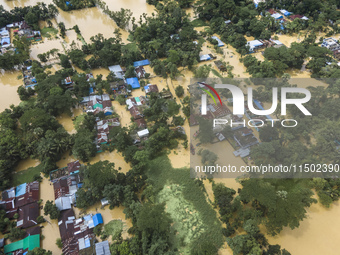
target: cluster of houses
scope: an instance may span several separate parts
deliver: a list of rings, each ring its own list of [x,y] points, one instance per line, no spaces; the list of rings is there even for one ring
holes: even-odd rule
[[[115,91],[119,91],[119,86],[123,87],[124,84],[129,85],[130,85],[132,89],[136,89],[140,88],[140,86],[139,79],[147,77],[146,76],[146,72],[143,66],[150,65],[150,61],[147,59],[144,60],[134,62],[133,65],[135,69],[135,77],[127,78],[125,78],[125,74],[126,70],[121,67],[120,65],[116,65],[110,66],[108,67],[111,73],[112,72],[115,76],[115,77],[123,81],[123,83],[119,84],[113,84],[114,87],[111,88]]]
[[[338,60],[340,60],[340,46],[339,42],[335,39],[331,37],[329,38],[325,38],[320,46],[326,48],[333,52],[334,57]]]
[[[268,48],[269,47],[273,47],[278,48],[286,45],[283,44],[283,43],[278,40],[268,39],[270,40],[256,40],[248,41],[246,44],[246,45],[249,49],[249,53],[253,53],[257,52],[262,49]]]
[[[20,22],[16,22],[9,24],[2,28],[0,28],[0,45],[2,49],[4,49],[12,47],[12,45],[11,40],[12,42],[11,31],[15,37],[16,34],[17,35],[21,37],[24,36],[29,40],[39,41],[42,40],[41,34],[40,31],[33,31],[24,20]],[[1,52],[3,53],[7,52],[5,50]]]
[[[97,150],[99,151],[102,144],[107,144],[109,140],[108,137],[110,130],[114,127],[120,126],[120,122],[118,118],[109,118],[111,119],[106,119],[102,120],[98,119],[96,120],[97,134],[96,142],[97,146]]]
[[[35,77],[33,76],[32,71],[32,66],[25,66],[22,68],[23,80],[25,88],[29,88],[29,87],[33,88],[37,85],[37,81]]]
[[[104,94],[102,95],[92,95],[88,97],[84,97],[82,102],[81,102],[84,106],[86,112],[94,112],[92,113],[97,114],[100,112],[104,112],[104,116],[108,116],[113,114],[112,103],[109,95],[108,94]]]
[[[12,219],[16,219],[16,224],[17,228],[24,229],[26,233],[24,239],[4,245],[4,239],[1,239],[0,242],[1,246],[4,246],[4,254],[24,254],[28,251],[40,246],[40,227],[35,225],[39,224],[37,219],[40,214],[40,207],[38,203],[40,197],[40,193],[39,182],[35,181],[34,182],[22,184],[16,187],[11,188],[2,192],[2,199],[0,202],[0,208],[4,210],[7,218]]]
[[[82,187],[83,184],[81,176],[79,174],[81,166],[80,162],[78,160],[73,162],[68,163],[67,167],[55,170],[50,173],[50,179],[53,185],[56,206],[61,212],[58,222],[59,230],[62,243],[62,253],[65,255],[88,254],[110,254],[109,247],[109,243],[107,242],[96,243],[95,236],[93,232],[93,228],[103,223],[103,219],[101,213],[93,214],[88,214],[77,219],[71,205],[76,205],[76,193],[78,189]],[[95,253],[94,250],[99,252]]]
[[[224,104],[212,104],[207,103],[206,115],[196,114],[195,113],[191,114],[189,121],[189,126],[194,126],[199,125],[199,119],[201,115],[205,120],[223,119],[228,120],[228,123],[244,123],[243,115],[233,115],[231,110]],[[231,128],[233,138],[235,142],[237,148],[234,152],[235,156],[239,156],[244,157],[248,156],[250,152],[250,147],[259,143],[258,139],[256,137],[253,132],[253,130],[243,125],[238,125]],[[215,136],[212,143],[220,142],[227,139],[223,133],[224,125],[216,125],[213,129]],[[194,93],[197,91],[197,93],[203,93],[201,89],[197,90],[200,85],[191,85],[190,90]],[[251,120],[254,116],[251,115],[246,106],[245,116]],[[262,105],[259,101],[255,100],[253,101],[259,109],[263,109]],[[264,119],[272,117],[269,116],[263,116]],[[198,131],[194,134],[194,138],[198,135]],[[262,117],[260,116],[256,116],[256,120]],[[200,107],[199,111],[203,110]]]

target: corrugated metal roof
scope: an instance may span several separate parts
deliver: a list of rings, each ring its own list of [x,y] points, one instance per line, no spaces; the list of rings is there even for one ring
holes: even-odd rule
[[[143,66],[151,64],[149,63],[151,62],[147,59],[139,61],[136,61],[133,63],[134,67]]]
[[[96,255],[111,255],[109,247],[109,245],[108,241],[102,241],[104,242],[96,243],[95,245]]]

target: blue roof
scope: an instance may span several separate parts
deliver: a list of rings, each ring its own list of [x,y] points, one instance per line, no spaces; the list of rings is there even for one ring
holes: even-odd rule
[[[92,239],[87,239],[89,238],[85,239],[85,248],[89,248],[91,245],[90,240]]]
[[[23,195],[26,193],[26,186],[27,184],[25,183],[23,184],[22,184],[16,187],[16,197]]]
[[[83,183],[79,183],[77,184],[78,188],[81,188],[83,185]]]
[[[101,214],[99,213],[96,214],[92,217],[94,225],[95,226],[100,225],[98,224],[103,224],[103,219]]]
[[[144,59],[146,60],[137,61],[133,63],[134,67],[136,67],[141,66],[150,65],[150,61],[148,59]]]
[[[94,92],[94,90],[92,86],[91,88],[90,86],[89,91],[90,94]]]
[[[126,78],[126,80],[127,84],[131,85],[133,89],[140,88],[140,85],[137,77],[132,77],[134,78]]]

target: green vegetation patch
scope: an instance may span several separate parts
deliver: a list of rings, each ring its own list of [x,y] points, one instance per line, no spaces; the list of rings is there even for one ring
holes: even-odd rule
[[[41,29],[41,35],[44,37],[50,38],[56,36],[58,34],[58,30],[56,28],[50,27],[43,27],[45,28]]]
[[[212,73],[216,76],[220,78],[224,78],[223,77],[217,70],[213,69],[211,69]]]
[[[216,213],[206,200],[204,185],[199,181],[191,178],[189,168],[176,169],[172,167],[168,157],[164,155],[150,161],[147,174],[155,190],[158,191],[157,198],[158,200],[166,203],[166,210],[170,215],[174,223],[174,227],[178,232],[179,237],[182,238],[183,245],[189,250],[202,250],[208,243],[211,248],[217,250],[223,243],[223,239],[221,223],[217,219]],[[190,236],[185,237],[186,234]]]
[[[13,186],[15,186],[19,185],[23,183],[29,182],[33,182],[35,176],[40,175],[40,174],[43,170],[43,166],[44,165],[40,164],[39,165],[35,167],[31,167],[25,170],[17,172],[14,173],[13,178]]]
[[[200,27],[207,26],[207,24],[204,20],[200,19],[196,19],[192,21],[191,20],[191,24],[195,27]]]
[[[203,223],[199,214],[194,208],[194,206],[184,198],[183,193],[183,187],[177,184],[173,184],[164,187],[162,191],[158,195],[158,201],[166,204],[166,212],[169,213],[174,222],[172,226],[177,232],[175,243],[177,247],[183,246],[187,248],[191,241],[199,237],[204,231]],[[185,248],[184,253],[188,253],[191,251],[186,249]]]
[[[113,237],[117,236],[121,234],[123,230],[124,224],[121,220],[112,220],[104,226],[103,234],[106,236],[110,236]]]

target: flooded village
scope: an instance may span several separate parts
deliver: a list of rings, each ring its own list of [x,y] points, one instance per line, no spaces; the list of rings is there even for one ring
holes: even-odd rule
[[[88,94],[72,111],[71,116],[64,113],[55,118],[69,134],[76,134],[75,120],[80,116],[90,113],[96,116],[105,116],[103,120],[97,117],[95,125],[96,134],[95,141],[97,154],[86,163],[78,159],[67,150],[56,164],[58,168],[51,172],[48,177],[41,175],[41,181],[27,181],[2,192],[2,202],[9,217],[15,219],[17,228],[28,229],[22,242],[6,242],[4,254],[22,254],[11,252],[32,250],[30,246],[24,246],[25,242],[50,251],[54,254],[108,254],[110,239],[95,241],[94,229],[99,225],[113,224],[121,224],[121,232],[123,240],[131,237],[127,230],[133,226],[132,218],[127,219],[122,205],[111,208],[104,199],[83,210],[76,207],[76,191],[84,185],[78,170],[86,165],[108,160],[114,163],[119,172],[126,174],[131,168],[131,164],[126,162],[123,153],[116,150],[110,151],[103,149],[109,142],[109,131],[116,126],[128,127],[134,124],[133,143],[137,145],[148,139],[150,126],[146,122],[143,112],[149,105],[151,94],[157,94],[160,98],[174,100],[177,104],[184,106],[182,99],[176,96],[176,87],[180,86],[184,87],[183,97],[190,95],[190,89],[195,73],[184,67],[176,79],[165,78],[155,73],[148,59],[141,59],[133,63],[135,77],[126,78],[126,66],[117,65],[93,69],[86,72],[72,64],[72,69],[85,75],[89,83],[100,74],[105,78],[112,73],[122,80],[109,83],[113,93],[97,94],[95,84],[91,86]],[[58,8],[59,14],[52,21],[52,27],[58,32],[58,23],[63,22],[66,28],[65,39],[51,30],[50,34],[32,30],[27,30],[25,36],[32,36],[34,41],[30,47],[30,60],[40,60],[38,55],[55,49],[59,53],[64,54],[73,47],[79,49],[85,44],[90,42],[90,38],[97,34],[102,34],[104,38],[114,37],[114,30],[119,29],[123,44],[130,44],[129,32],[119,28],[115,22],[98,7],[93,7],[79,10],[65,11]],[[285,228],[276,236],[265,235],[269,243],[278,244],[294,255],[313,254],[338,254],[335,240],[338,236],[340,205],[337,200],[327,209],[319,203],[313,204],[307,209],[307,216],[296,229]],[[221,41],[218,34],[212,35],[218,42],[218,50],[207,39],[203,42],[197,67],[209,66],[208,78],[220,78],[231,74],[235,78],[247,78],[251,77],[241,60],[243,56],[232,46]],[[250,147],[261,142],[258,131],[254,127],[234,130],[233,139],[219,139],[218,143],[205,146],[218,156],[217,163],[231,162],[238,167],[246,164],[243,158],[249,158]],[[13,71],[0,70],[0,110],[3,111],[11,105],[22,104],[17,91],[19,87],[32,88],[38,83],[28,67],[19,66]],[[173,168],[189,168],[193,149],[198,151],[202,148],[197,137],[199,127],[193,118],[188,119],[181,108],[179,115],[186,121],[174,131],[188,135],[188,146],[179,143],[177,148],[168,150],[167,155]],[[302,41],[307,31],[302,31],[297,34],[279,34],[268,40],[257,40],[251,36],[246,37],[251,55],[264,62],[263,50],[268,47],[289,47],[293,43]],[[137,21],[143,13],[150,15],[155,11],[155,6],[147,4],[144,0],[129,1],[105,1],[109,9],[115,11],[125,8],[130,9]],[[304,64],[301,70],[292,69],[285,72],[291,76],[290,83],[306,86],[300,79],[311,78],[312,73]],[[38,159],[28,158],[19,162],[15,170],[18,176],[41,163]],[[10,1],[4,0],[0,2],[6,10],[37,4],[32,0]],[[60,212],[59,221],[44,214],[43,206],[48,201],[53,201]],[[318,38],[322,38],[324,47],[337,51],[340,47],[337,42],[339,35],[325,38],[325,33],[319,33]],[[235,178],[215,178],[214,182],[236,190],[242,187]],[[52,58],[43,64],[49,66],[47,72],[53,73],[62,69],[58,57]],[[231,106],[221,109],[211,103],[212,118],[231,114]],[[212,183],[204,179],[205,197],[209,204],[213,204],[214,198]],[[8,38],[26,28],[24,24],[9,24]],[[232,250],[225,241],[217,254],[226,255],[233,254]],[[315,79],[309,86],[328,86],[323,82]],[[285,14],[274,11],[271,15],[281,21]],[[64,82],[71,90],[73,85],[72,77],[67,77]],[[76,32],[71,28],[78,26],[84,41],[80,40]],[[187,8],[191,21],[197,18],[191,8]],[[39,21],[41,31],[49,25],[44,21]],[[204,32],[209,27],[201,26],[194,29],[199,32]],[[305,16],[297,14],[294,18],[305,20]],[[53,4],[53,0],[46,0],[45,4]],[[56,242],[60,238],[62,243],[60,248]],[[107,251],[95,253],[97,249]],[[267,107],[266,103],[258,103],[262,106]],[[218,208],[213,209],[219,215]],[[41,216],[46,220],[42,223]],[[2,47],[4,51],[10,48]]]

